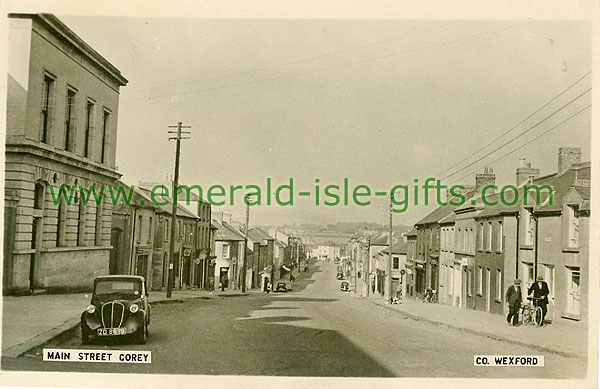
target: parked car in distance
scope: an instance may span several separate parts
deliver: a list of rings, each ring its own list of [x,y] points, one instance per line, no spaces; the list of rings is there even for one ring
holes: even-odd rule
[[[99,276],[94,281],[91,302],[81,316],[81,328],[82,344],[89,344],[92,338],[110,338],[124,336],[132,337],[137,343],[145,344],[148,336],[148,328],[150,321],[150,306],[148,302],[148,294],[145,280],[142,276],[119,275]]]
[[[341,283],[340,290],[343,291],[349,291],[349,283],[345,281]]]
[[[287,287],[285,282],[278,282],[276,287],[274,291],[275,292],[287,292],[293,290]]]

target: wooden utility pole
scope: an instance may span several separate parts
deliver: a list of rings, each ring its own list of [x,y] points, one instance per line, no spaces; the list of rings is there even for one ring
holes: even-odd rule
[[[391,305],[392,301],[392,278],[391,274],[392,270],[392,260],[393,256],[392,252],[393,240],[393,220],[392,203],[390,197],[389,221],[389,254],[387,266],[386,288],[387,300]]]
[[[174,274],[173,269],[174,265],[176,228],[177,200],[178,195],[177,191],[179,176],[179,169],[181,140],[184,139],[191,139],[188,137],[182,137],[182,134],[190,134],[190,131],[182,131],[183,128],[191,128],[191,126],[183,126],[181,121],[175,126],[169,126],[169,128],[176,128],[178,131],[167,131],[171,134],[176,134],[176,137],[169,137],[169,140],[176,140],[175,170],[172,191],[172,207],[171,222],[170,241],[169,264],[167,271],[168,276],[167,279],[167,298],[171,298],[172,291],[174,280]]]
[[[249,219],[249,197],[251,196],[245,195],[246,209],[246,214],[244,244],[244,250],[242,270],[242,293],[246,293],[246,279],[248,252],[248,247],[247,249],[248,241]]]
[[[370,253],[371,237],[369,233],[368,237],[367,254],[366,256],[367,260],[367,270],[365,279],[366,281],[366,297],[369,297],[370,293],[371,284],[370,275]]]

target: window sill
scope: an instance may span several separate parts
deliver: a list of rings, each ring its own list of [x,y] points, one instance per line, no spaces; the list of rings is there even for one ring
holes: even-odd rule
[[[112,249],[112,246],[75,246],[69,247],[59,246],[61,247],[45,248],[40,251],[45,252],[58,252],[79,251],[89,251],[104,250],[108,250]]]
[[[502,303],[502,301],[496,298],[493,300],[497,303]]]
[[[483,297],[483,294],[478,292],[477,295],[479,297]]]
[[[574,248],[567,247],[562,249],[562,252],[567,253],[580,253],[580,248],[578,247],[572,247]]]

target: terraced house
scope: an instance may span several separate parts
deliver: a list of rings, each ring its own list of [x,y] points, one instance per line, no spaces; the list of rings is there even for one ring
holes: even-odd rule
[[[41,289],[66,290],[89,288],[95,276],[109,273],[110,236],[112,204],[106,199],[97,205],[92,200],[86,205],[76,192],[71,201],[53,201],[51,187],[84,188],[115,185],[120,177],[115,162],[119,90],[128,83],[117,69],[52,14],[10,14],[9,19],[7,122],[6,130],[4,265],[4,293]]]

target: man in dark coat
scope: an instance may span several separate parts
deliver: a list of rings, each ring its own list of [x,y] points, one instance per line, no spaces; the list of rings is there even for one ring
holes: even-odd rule
[[[543,276],[537,276],[537,281],[530,286],[528,290],[528,294],[533,293],[533,297],[540,300],[536,300],[536,304],[542,308],[542,325],[544,322],[547,311],[548,298],[549,292],[549,288],[547,284],[544,280]]]
[[[507,316],[507,321],[510,326],[512,320],[513,327],[518,325],[519,310],[522,302],[521,280],[515,278],[514,284],[510,286],[507,290],[506,295],[506,301],[509,306],[509,312]]]

